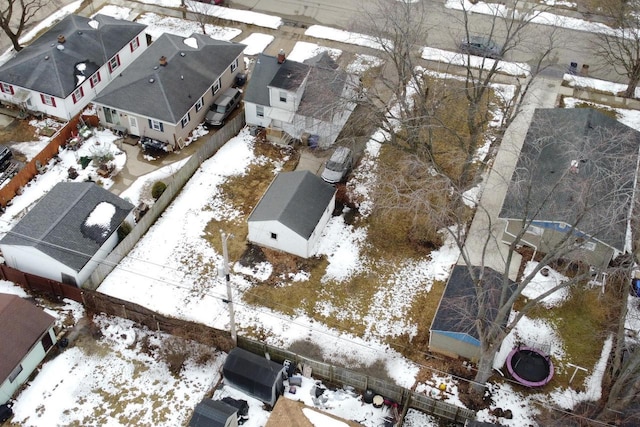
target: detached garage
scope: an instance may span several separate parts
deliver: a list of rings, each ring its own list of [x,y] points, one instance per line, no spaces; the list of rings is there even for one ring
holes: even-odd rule
[[[284,366],[243,349],[237,347],[230,351],[223,366],[223,376],[226,383],[240,390],[272,407],[274,406],[278,398],[284,391],[283,378]]]
[[[248,240],[255,244],[293,254],[305,258],[310,257],[324,228],[329,220],[335,207],[335,201],[336,189],[309,171],[297,171],[278,174],[248,218]]]
[[[478,311],[477,296],[475,288],[476,280],[470,276],[469,269],[466,265],[455,265],[447,284],[430,329],[429,350],[452,357],[463,357],[474,361],[479,358],[480,342],[475,323]],[[491,320],[495,317],[503,283],[503,276],[494,270],[485,266],[483,274],[483,286],[495,309],[490,311]],[[472,267],[473,273],[476,278],[482,270],[478,267]],[[509,279],[508,283],[512,293],[515,288],[516,284]]]

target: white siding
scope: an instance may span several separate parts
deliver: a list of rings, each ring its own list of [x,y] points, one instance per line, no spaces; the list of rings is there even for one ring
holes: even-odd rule
[[[270,221],[250,221],[248,224],[248,240],[253,243],[263,246],[293,254],[304,258],[308,258],[308,241],[278,221],[272,220]],[[271,233],[277,234],[277,239],[271,238]]]
[[[257,108],[257,104],[248,102],[245,102],[244,106],[245,108],[245,120],[247,125],[260,126],[265,128],[269,127],[271,123],[271,119],[267,116],[266,112],[269,107],[263,106],[265,111],[265,115],[262,117],[258,117],[256,112]]]
[[[73,277],[76,277],[77,272],[31,246],[0,245],[0,249],[2,252],[7,265],[21,271],[58,281],[61,281],[61,272]]]

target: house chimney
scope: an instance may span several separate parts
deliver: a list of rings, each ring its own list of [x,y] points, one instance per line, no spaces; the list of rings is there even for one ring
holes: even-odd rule
[[[165,56],[161,56],[159,59],[159,64],[162,66],[166,66],[167,64],[167,58]]]
[[[277,56],[277,60],[278,64],[281,64],[285,62],[286,56],[285,58],[285,53],[284,49],[280,49],[280,50]]]
[[[57,39],[58,43],[62,44],[65,43],[65,36],[61,34],[60,34]]]

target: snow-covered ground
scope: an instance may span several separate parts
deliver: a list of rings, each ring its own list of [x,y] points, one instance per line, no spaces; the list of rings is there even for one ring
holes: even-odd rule
[[[42,371],[15,400],[16,422],[26,426],[79,424],[100,425],[130,425],[133,419],[139,423],[171,426],[184,424],[196,403],[217,383],[224,356],[188,358],[178,376],[174,375],[158,351],[170,337],[139,328],[124,320],[99,315],[95,321],[104,336],[93,354],[72,346],[43,366]],[[209,220],[230,221],[240,214],[221,197],[220,186],[231,177],[242,175],[249,165],[271,161],[253,153],[253,138],[244,130],[203,165],[155,225],[99,288],[101,292],[127,299],[158,311],[223,329],[229,328],[225,286],[222,279],[203,274],[209,263],[219,264],[222,258],[202,236]],[[272,270],[264,263],[259,271],[249,272],[236,263],[231,279],[236,303],[236,321],[240,330],[261,329],[270,343],[284,347],[297,340],[310,340],[325,350],[325,358],[339,364],[381,362],[395,382],[460,405],[455,380],[435,370],[429,383],[416,380],[421,366],[405,359],[387,344],[389,338],[415,334],[415,326],[402,320],[411,301],[411,296],[420,290],[428,291],[433,282],[445,280],[459,253],[449,242],[423,259],[394,266],[396,272],[388,276],[388,288],[377,292],[376,302],[362,321],[369,325],[365,337],[357,337],[319,323],[301,313],[291,316],[242,303],[241,294]],[[580,384],[587,392],[556,388],[548,394],[525,394],[509,381],[493,389],[494,406],[512,409],[513,420],[499,419],[505,426],[529,425],[540,401],[570,409],[579,401],[598,398],[602,373],[612,342],[606,339],[598,362]],[[367,268],[361,255],[368,230],[349,225],[341,215],[331,219],[316,251],[328,260],[324,281],[343,281]],[[60,152],[60,163],[47,165],[47,170],[29,185],[2,217],[0,232],[7,232],[21,214],[60,180],[65,180],[69,165],[75,165],[83,152]],[[525,317],[507,339],[495,365],[501,367],[509,349],[518,341],[553,342],[552,358],[563,359],[561,340],[550,324]],[[365,426],[378,426],[385,411],[375,411],[345,390],[328,395],[327,410],[349,419],[359,419]],[[373,134],[359,167],[351,179],[352,190],[360,202],[360,215],[370,212],[369,185],[373,180],[380,138]],[[190,23],[144,14],[155,32],[169,31],[187,35],[194,31]],[[261,405],[225,386],[214,397],[229,395],[249,400],[252,408],[248,427],[263,426],[268,414]],[[122,196],[137,201],[145,184],[168,174],[178,166],[173,165],[137,180]],[[113,149],[118,169],[122,167],[114,136],[104,131],[82,148]],[[371,46],[369,38],[324,28],[316,37]],[[291,54],[300,61],[323,49],[338,57],[341,51],[309,43],[298,43]],[[436,426],[438,422],[416,411],[409,411],[405,426]],[[536,278],[526,296],[531,298],[545,290],[549,279],[562,280],[553,270],[549,276]],[[267,37],[246,35],[248,54],[257,54],[271,42]],[[277,29],[279,18],[253,13],[249,19],[258,26]],[[67,313],[77,319],[83,310],[67,301],[63,308],[48,311],[60,318]],[[640,130],[640,113],[618,110],[624,123]],[[377,58],[361,56],[350,66],[354,72],[379,63]],[[304,387],[288,397],[299,398],[310,404],[311,380],[304,380]],[[308,278],[304,272],[283,279],[282,286],[303,285]],[[329,316],[341,316],[337,309],[324,302],[315,309]],[[24,296],[24,292],[7,282],[0,282],[0,291]],[[128,17],[129,10],[112,6],[99,12]],[[97,413],[96,406],[120,401],[119,406]],[[242,22],[247,17],[239,11],[222,8]],[[564,294],[544,301],[551,307],[562,302]],[[496,421],[487,409],[478,413],[479,419]],[[227,39],[237,32],[225,28],[218,36]],[[584,86],[602,87],[592,79],[579,82]],[[162,0],[162,4],[175,7],[180,0]],[[447,384],[447,393],[438,392],[440,383]],[[20,149],[29,157],[29,147],[33,143]],[[273,170],[277,172],[281,163],[273,162]],[[334,426],[325,420],[315,425]],[[203,350],[194,345],[194,356]],[[214,5],[211,13],[222,13]]]

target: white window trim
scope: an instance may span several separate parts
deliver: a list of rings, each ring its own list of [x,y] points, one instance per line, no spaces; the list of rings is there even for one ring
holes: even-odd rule
[[[237,57],[231,65],[230,68],[231,72],[234,72],[238,67],[238,59]]]
[[[101,78],[100,71],[95,72],[90,78],[90,84],[92,88],[94,88],[101,82]]]
[[[260,105],[256,105],[256,116],[259,117],[264,117],[264,113],[265,111],[264,106]]]
[[[151,129],[160,132],[164,131],[163,130],[160,121],[150,119]]]
[[[202,97],[196,102],[195,107],[196,112],[199,112],[202,108],[204,104],[204,101]]]
[[[183,128],[189,123],[190,119],[190,115],[188,112],[181,120],[181,124]]]
[[[213,85],[212,89],[212,93],[215,95],[221,88],[221,81],[219,77]]]
[[[42,100],[44,104],[48,106],[55,107],[55,101],[53,96],[45,94],[42,94]]]

